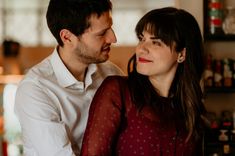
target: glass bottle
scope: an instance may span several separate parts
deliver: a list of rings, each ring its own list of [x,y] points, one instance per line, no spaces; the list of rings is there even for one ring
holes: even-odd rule
[[[205,87],[212,87],[213,85],[213,77],[214,75],[212,67],[212,60],[213,62],[212,57],[212,56],[213,55],[209,54],[206,59],[207,59],[206,62],[205,72],[204,77]]]
[[[222,78],[223,80],[222,71],[222,64],[221,60],[217,60],[219,59],[215,60],[215,66],[214,79],[214,83],[215,87],[222,87]]]
[[[219,34],[223,34],[222,23],[223,14],[222,5],[222,1],[220,0],[209,0],[208,7],[208,21],[209,29],[209,33],[213,35]]]
[[[228,7],[226,10],[227,13],[223,22],[223,30],[225,34],[235,34],[235,7]]]

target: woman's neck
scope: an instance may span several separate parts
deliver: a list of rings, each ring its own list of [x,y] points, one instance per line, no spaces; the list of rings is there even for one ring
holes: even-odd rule
[[[171,79],[160,79],[155,77],[151,77],[150,75],[149,79],[151,83],[156,90],[160,96],[164,97],[168,97],[169,96],[169,92],[172,84],[173,78]]]

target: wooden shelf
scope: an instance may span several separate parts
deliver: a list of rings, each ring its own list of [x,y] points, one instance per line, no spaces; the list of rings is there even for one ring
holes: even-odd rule
[[[219,141],[217,142],[206,142],[205,145],[208,146],[214,147],[223,146],[224,144],[228,144],[233,147],[235,147],[235,142],[229,141],[225,142]]]
[[[206,41],[235,41],[235,34],[228,34],[230,35],[221,34],[215,35],[205,34],[204,39]]]
[[[208,93],[235,93],[235,87],[212,87],[208,88],[205,88],[205,92]]]

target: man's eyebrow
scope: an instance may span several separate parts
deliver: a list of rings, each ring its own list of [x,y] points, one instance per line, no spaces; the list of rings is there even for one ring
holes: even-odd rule
[[[95,33],[97,35],[101,34],[105,32],[110,29],[112,29],[113,21],[111,19],[111,26],[103,29]]]
[[[111,28],[105,28],[107,29],[103,29],[95,33],[97,35],[101,34],[105,32],[109,29]]]

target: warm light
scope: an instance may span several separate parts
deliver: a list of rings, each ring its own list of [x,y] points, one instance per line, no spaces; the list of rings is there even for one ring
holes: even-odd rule
[[[15,83],[16,84],[20,82],[21,79],[22,81],[23,75],[0,75],[0,84],[1,84]]]
[[[3,89],[2,95],[3,109],[3,114],[2,129],[4,138],[7,143],[7,147],[8,155],[13,156],[19,156],[20,154],[20,148],[22,147],[22,143],[21,132],[20,124],[14,112],[14,105],[16,92],[18,83],[22,79],[23,75],[1,75],[0,78],[0,83],[2,83],[4,88]]]

